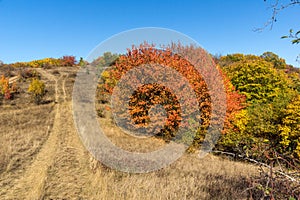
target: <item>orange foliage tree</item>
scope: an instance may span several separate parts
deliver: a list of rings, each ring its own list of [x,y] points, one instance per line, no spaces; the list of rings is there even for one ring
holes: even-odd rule
[[[195,138],[196,143],[203,141],[204,133],[210,124],[212,108],[211,95],[218,95],[216,94],[210,94],[207,84],[201,74],[189,61],[189,59],[195,59],[194,61],[206,59],[207,54],[203,49],[192,46],[183,46],[180,44],[173,44],[163,50],[158,49],[151,45],[145,43],[138,47],[134,46],[128,50],[126,54],[119,57],[116,61],[113,66],[103,73],[104,77],[100,86],[103,93],[107,93],[112,94],[117,82],[130,70],[143,65],[158,65],[171,67],[181,74],[187,81],[195,93],[198,104],[198,107],[201,112],[198,118],[201,123]],[[182,117],[181,109],[177,97],[167,88],[159,84],[145,84],[137,89],[132,95],[129,104],[129,112],[135,124],[142,126],[147,124],[150,119],[148,113],[152,105],[159,104],[163,106],[167,114],[164,127],[157,135],[162,137],[167,140],[175,136],[176,131],[181,121]],[[234,114],[243,108],[244,96],[240,95],[231,84],[219,68],[216,70],[224,80],[224,88],[226,92],[227,103],[225,102],[227,107],[225,125],[223,132],[225,134],[227,130],[232,128],[231,123]],[[210,77],[213,81],[215,74],[209,69],[204,69],[201,73],[206,73],[206,77]],[[176,84],[178,88],[183,90],[186,83],[179,80]],[[186,60],[183,52],[187,52],[193,56]],[[153,76],[159,76],[159,74],[153,74]],[[166,76],[171,75],[166,73]],[[136,80],[130,80],[134,82]]]
[[[11,84],[9,82],[9,78],[7,78],[3,75],[2,74],[0,81],[0,96],[3,96],[5,100],[6,99],[11,99],[12,97],[12,93],[16,91],[16,85],[15,83]]]

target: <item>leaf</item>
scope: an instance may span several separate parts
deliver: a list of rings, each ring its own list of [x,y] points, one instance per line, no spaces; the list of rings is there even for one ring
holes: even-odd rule
[[[300,43],[300,38],[299,38],[292,40],[292,44],[296,44]]]
[[[282,36],[281,39],[290,38],[287,36]]]

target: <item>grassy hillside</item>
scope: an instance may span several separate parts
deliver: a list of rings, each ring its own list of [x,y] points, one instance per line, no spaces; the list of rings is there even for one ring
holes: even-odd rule
[[[203,159],[199,159],[196,152],[185,155],[167,168],[150,173],[142,174],[129,174],[107,168],[93,158],[83,145],[75,129],[72,113],[72,89],[78,67],[62,67],[49,69],[37,68],[34,72],[46,85],[46,93],[41,104],[37,106],[31,99],[27,89],[31,78],[18,79],[19,93],[14,94],[14,99],[10,100],[3,99],[0,109],[0,199],[7,199],[248,199],[252,198],[257,199],[263,196],[257,189],[253,181],[259,174],[258,167],[252,164],[232,160],[210,154]],[[108,137],[118,146],[131,151],[150,151],[163,145],[165,141],[154,138],[148,139],[141,144],[120,131],[112,122],[108,112],[98,119],[100,123],[104,127]],[[18,74],[17,68],[10,71],[12,77]],[[8,73],[4,69],[0,68],[0,74]]]

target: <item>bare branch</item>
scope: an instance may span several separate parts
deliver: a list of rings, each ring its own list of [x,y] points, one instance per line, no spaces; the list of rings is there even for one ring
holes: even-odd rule
[[[272,166],[266,164],[250,158],[246,157],[242,155],[236,154],[229,152],[225,152],[216,150],[211,152],[216,153],[231,156],[235,158],[239,158],[258,165],[261,166],[263,166],[269,169],[272,169]],[[276,170],[272,171],[273,173],[282,175],[283,176],[293,182],[300,183],[300,180],[294,177],[289,174],[285,173],[281,168],[280,170]]]
[[[299,5],[300,5],[300,0],[292,0],[288,3],[284,4],[280,4],[280,0],[276,0],[274,4],[271,4],[269,8],[267,9],[272,9],[272,13],[271,17],[263,26],[259,28],[255,28],[254,31],[256,32],[260,32],[264,30],[265,28],[270,27],[270,31],[272,29],[275,22],[277,22],[277,17],[280,12],[285,9],[292,6]],[[264,0],[265,2],[268,0]]]

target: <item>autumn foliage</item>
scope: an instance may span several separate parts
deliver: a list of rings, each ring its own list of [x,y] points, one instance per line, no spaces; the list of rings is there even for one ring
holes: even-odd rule
[[[77,61],[76,60],[74,56],[64,56],[61,58],[46,58],[38,60],[34,60],[29,62],[18,62],[10,64],[5,64],[14,67],[20,68],[24,68],[28,67],[33,68],[47,68],[51,67],[70,66],[75,66]]]
[[[16,83],[14,83],[10,84],[9,82],[9,78],[8,78],[3,75],[2,74],[0,81],[0,96],[4,97],[4,99],[11,99],[12,97],[12,95],[15,91],[16,93],[17,88]]]
[[[60,65],[63,66],[75,66],[76,62],[76,60],[74,56],[63,56],[63,57],[59,59]]]
[[[283,112],[283,117],[279,126],[279,134],[281,138],[280,145],[281,143],[281,152],[284,152],[285,149],[290,149],[294,155],[300,158],[300,95],[298,95],[287,105]]]
[[[153,65],[167,66],[174,69],[187,79],[190,86],[195,93],[198,104],[198,108],[202,113],[198,116],[201,124],[197,132],[195,143],[200,143],[203,139],[206,130],[211,122],[211,109],[212,109],[210,92],[206,83],[202,76],[188,60],[184,56],[183,52],[187,52],[194,55],[203,60],[207,59],[204,50],[190,46],[186,47],[181,45],[173,45],[163,50],[156,49],[153,45],[143,44],[138,47],[133,46],[126,54],[119,57],[110,69],[102,72],[102,82],[99,87],[102,94],[112,94],[114,88],[119,80],[130,70],[143,65]],[[137,89],[133,94],[129,103],[129,108],[130,115],[135,124],[142,126],[147,125],[150,119],[148,113],[152,105],[159,104],[163,106],[167,114],[167,118],[163,129],[157,135],[162,137],[167,140],[175,136],[177,130],[183,116],[181,110],[177,97],[167,88],[159,84],[145,84]],[[233,115],[237,113],[243,108],[244,96],[239,94],[231,84],[224,74],[217,68],[218,75],[224,78],[224,84],[227,96],[227,102],[225,102],[227,107],[225,126],[223,132],[225,135],[228,130],[233,128],[232,123]],[[208,77],[215,78],[214,72],[204,68],[203,73],[208,73]],[[175,87],[184,89],[185,82],[178,80]],[[181,52],[180,55],[172,52]],[[172,74],[164,74],[167,76],[172,76]],[[153,75],[159,77],[159,73]],[[134,82],[135,80],[130,80]],[[180,125],[185,126],[185,124]]]
[[[125,55],[116,56],[111,63],[106,63],[110,68],[102,72],[98,89],[99,96],[106,97],[112,94],[119,81],[130,71],[139,67],[151,65],[153,69],[152,74],[157,77],[161,75],[154,70],[156,65],[171,67],[188,80],[188,84],[195,93],[199,109],[202,113],[198,117],[200,124],[196,131],[193,146],[198,147],[203,143],[209,126],[214,123],[218,123],[221,119],[213,117],[213,106],[226,106],[224,124],[221,137],[216,147],[217,149],[237,153],[249,157],[269,162],[279,153],[283,158],[293,162],[300,158],[299,118],[300,71],[286,64],[284,60],[271,52],[265,53],[261,56],[238,54],[224,56],[217,60],[218,64],[215,68],[207,67],[196,70],[195,65],[205,66],[210,64],[206,54],[203,49],[192,46],[184,46],[180,44],[173,44],[163,50],[157,49],[153,45],[144,44],[137,47],[133,46]],[[189,124],[183,124],[182,120],[184,116],[177,96],[168,88],[162,85],[156,84],[145,84],[135,89],[130,98],[128,111],[133,122],[138,126],[147,126],[151,121],[149,114],[152,106],[159,104],[163,106],[167,116],[163,128],[156,136],[160,136],[167,140],[175,136],[179,126],[189,126]],[[221,82],[217,82],[217,76],[221,77],[223,88],[226,95],[226,99],[219,98],[220,88],[216,87]],[[174,85],[185,93],[184,87],[185,83],[179,79]],[[145,74],[151,73],[151,68],[143,67]],[[131,77],[130,82],[139,82],[138,77]],[[166,76],[172,76],[172,74],[163,70]],[[148,79],[145,75],[142,79]]]
[[[45,95],[45,86],[44,82],[40,81],[42,80],[36,79],[32,79],[32,80],[29,86],[28,91],[31,94],[32,98],[36,104],[40,104],[44,95]]]
[[[247,106],[241,112],[236,115],[233,123],[234,127],[238,127],[240,131],[229,134],[219,142],[225,150],[237,152],[244,155],[270,162],[274,159],[273,151],[280,153],[282,158],[295,162],[300,158],[299,149],[300,149],[299,134],[300,123],[299,118],[299,95],[300,75],[299,70],[288,65],[274,53],[266,52],[261,56],[234,54],[221,57],[219,62],[223,70],[230,79],[230,81],[240,92],[246,96]]]

